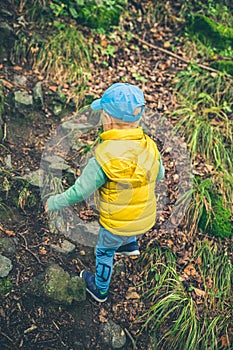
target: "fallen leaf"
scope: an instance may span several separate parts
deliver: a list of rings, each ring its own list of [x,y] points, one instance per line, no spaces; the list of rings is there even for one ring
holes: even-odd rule
[[[58,88],[57,86],[50,86],[48,87],[51,91],[56,92],[57,92]]]
[[[228,347],[230,345],[229,340],[229,338],[225,333],[222,337],[221,335],[221,339],[222,347]]]
[[[212,281],[211,277],[207,276],[206,279],[206,286],[210,289],[212,289],[213,285],[213,279]]]
[[[169,48],[171,45],[169,41],[165,41],[163,46],[165,47],[163,48]]]
[[[39,253],[42,255],[46,255],[47,254],[47,250],[43,247],[41,249],[40,247]]]
[[[106,322],[107,322],[107,317],[106,319],[107,313],[105,310],[106,309],[101,308],[100,310],[99,317],[100,322],[103,322],[101,323]]]
[[[16,65],[17,66],[15,66],[12,68],[16,71],[21,71],[22,69],[22,67]]]
[[[199,265],[203,262],[202,261],[201,257],[197,257],[197,259],[195,261],[196,264]]]
[[[206,292],[200,289],[196,288],[194,288],[194,291],[197,296],[201,297],[205,297],[206,296]]]
[[[107,47],[108,45],[108,41],[106,40],[102,40],[100,44],[101,44],[102,47]]]
[[[102,323],[107,322],[107,318],[101,315],[99,315],[99,321]]]
[[[167,246],[168,244],[169,248],[173,247],[174,244],[172,240],[170,239],[167,240]]]
[[[140,299],[140,295],[136,292],[131,289],[133,288],[129,288],[129,289],[126,294],[126,298],[127,300],[132,299]]]
[[[192,264],[189,264],[185,267],[184,272],[184,273],[190,276],[190,275],[194,275],[198,273],[197,272],[195,268]]]
[[[2,81],[2,83],[6,88],[11,89],[15,86],[14,85],[4,79],[0,80]]]
[[[4,230],[4,231],[7,235],[12,236],[16,235],[16,233],[14,231],[10,230]]]

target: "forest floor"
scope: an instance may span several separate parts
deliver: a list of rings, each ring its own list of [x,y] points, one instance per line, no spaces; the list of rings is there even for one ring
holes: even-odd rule
[[[51,249],[50,245],[61,241],[64,237],[50,233],[43,206],[41,202],[35,207],[17,210],[10,219],[3,221],[0,230],[0,236],[14,236],[18,241],[11,276],[14,287],[12,291],[1,298],[0,313],[0,350],[12,349],[39,350],[78,350],[86,349],[107,350],[100,337],[102,324],[111,319],[125,329],[128,336],[125,349],[153,349],[153,342],[149,345],[148,328],[139,335],[144,320],[140,318],[149,306],[148,301],[144,298],[141,285],[145,279],[142,261],[125,258],[126,271],[124,277],[113,275],[108,301],[101,305],[89,298],[81,305],[64,306],[32,299],[22,292],[22,287],[34,277],[43,272],[47,265],[55,262],[71,274],[78,274],[84,267],[94,271],[95,262],[93,248],[76,245],[75,252],[68,256],[60,254]],[[146,102],[148,107],[162,114],[167,110],[172,109],[175,103],[172,82],[177,72],[186,68],[184,63],[157,50],[150,48],[136,40],[126,43],[120,32],[116,32],[111,41],[102,35],[99,39],[115,47],[114,57],[109,57],[108,67],[94,62],[86,94],[99,98],[106,88],[124,77],[124,81],[139,85],[144,91]],[[46,109],[22,128],[15,128],[13,141],[5,140],[1,157],[11,154],[13,166],[21,176],[29,169],[34,171],[40,167],[41,155],[47,141],[60,122],[59,118],[52,115],[47,116]],[[164,210],[155,227],[138,241],[142,252],[154,240],[172,249],[178,258],[181,272],[189,263],[194,264],[192,257],[196,236],[191,236],[181,225],[172,233],[160,228],[168,213]],[[149,29],[140,16],[138,20],[137,33],[141,38],[166,48],[173,43],[174,32],[169,28],[155,26]],[[170,155],[161,143],[160,148],[166,172],[166,179],[170,202],[166,205],[172,207],[176,199],[176,183],[174,179],[175,169]],[[12,78],[16,68],[11,65],[3,64],[0,71],[1,79],[13,83]],[[38,77],[32,70],[22,67],[19,74],[26,74],[30,81],[37,81]],[[196,277],[190,275],[186,285],[195,284],[197,288],[201,288],[200,281],[195,281]],[[194,171],[205,171],[205,166],[201,158]],[[197,233],[198,239],[204,239],[208,235]],[[80,316],[74,316],[74,310],[80,308]],[[229,249],[230,242],[225,241],[226,249]],[[11,121],[6,119],[6,124],[10,125]],[[182,48],[178,49],[182,56]]]

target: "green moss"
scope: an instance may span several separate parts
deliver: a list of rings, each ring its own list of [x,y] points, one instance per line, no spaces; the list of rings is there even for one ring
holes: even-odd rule
[[[223,198],[219,195],[215,193],[216,194],[211,194],[212,205],[212,209],[213,209],[210,215],[207,214],[206,208],[204,208],[199,224],[199,228],[206,232],[215,236],[223,238],[232,237],[233,235],[231,218],[231,214],[230,210],[226,209],[224,206]],[[210,217],[209,223],[208,220],[209,216]]]
[[[214,62],[211,64],[211,68],[212,67],[220,71],[233,75],[233,61],[225,60],[218,60]]]
[[[196,35],[197,35],[199,39],[205,43],[209,42],[212,46],[218,49],[225,50],[223,49],[233,48],[233,29],[214,21],[207,17],[203,15],[195,15],[193,18],[192,26],[191,27],[195,34]]]
[[[12,284],[9,278],[7,277],[5,278],[0,278],[0,296],[4,295],[11,291],[12,287]]]

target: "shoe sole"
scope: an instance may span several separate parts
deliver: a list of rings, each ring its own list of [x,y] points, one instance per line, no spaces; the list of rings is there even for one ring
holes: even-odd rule
[[[100,299],[95,295],[86,287],[86,291],[91,295],[93,299],[101,303],[106,301],[107,300],[107,296],[105,299]],[[81,271],[80,276],[82,279],[82,275],[83,271]]]
[[[115,252],[115,255],[122,255],[133,258],[137,258],[140,254],[139,250],[134,250],[136,251],[128,252]]]

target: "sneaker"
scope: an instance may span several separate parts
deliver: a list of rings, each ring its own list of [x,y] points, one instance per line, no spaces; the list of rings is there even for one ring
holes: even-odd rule
[[[87,270],[82,270],[80,274],[80,277],[85,281],[86,285],[86,289],[89,294],[97,301],[100,302],[104,302],[106,301],[108,296],[108,292],[102,293],[104,292],[100,292],[95,283],[95,275],[91,272]]]
[[[134,256],[139,256],[140,254],[139,247],[137,241],[134,241],[125,245],[120,246],[115,253],[117,255]]]

